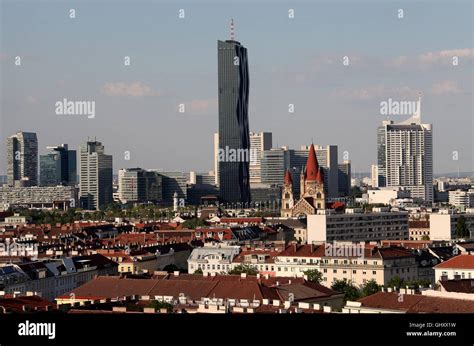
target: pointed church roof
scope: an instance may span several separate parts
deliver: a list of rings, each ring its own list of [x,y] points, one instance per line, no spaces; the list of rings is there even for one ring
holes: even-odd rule
[[[291,175],[289,170],[287,169],[285,173],[284,182],[285,185],[292,185],[293,182],[292,179]]]
[[[322,168],[319,168],[316,178],[317,182],[319,183],[323,183],[324,181],[324,177]]]
[[[314,146],[312,143],[309,149],[308,157],[306,167],[306,180],[309,181],[316,181],[321,182],[321,175],[319,171],[319,166],[316,155]]]

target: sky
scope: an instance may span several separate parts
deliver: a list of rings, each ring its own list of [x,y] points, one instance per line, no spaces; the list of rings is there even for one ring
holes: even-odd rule
[[[217,102],[217,40],[229,39],[229,20],[234,18],[236,39],[248,49],[250,81],[249,112],[250,131],[273,132],[273,147],[287,145],[294,149],[310,143],[339,146],[339,162],[344,158],[351,159],[353,172],[370,172],[370,166],[376,162],[376,129],[387,117],[380,112],[380,103],[387,100],[416,101],[422,92],[421,118],[423,123],[434,124],[434,173],[474,171],[473,109],[474,61],[473,1],[430,1],[152,1],[20,1],[0,0],[0,175],[6,172],[6,138],[18,131],[30,131],[38,134],[40,154],[47,152],[46,146],[64,143],[75,149],[89,138],[95,138],[104,144],[106,153],[114,155],[114,171],[125,167],[206,172],[213,169],[213,134],[218,129]],[[64,99],[75,101],[95,101],[95,117],[55,114],[55,103]],[[390,119],[401,122],[409,116],[391,115]],[[179,113],[179,104],[185,104],[185,113]],[[289,104],[294,104],[294,113],[288,112]],[[127,55],[130,59],[130,66],[123,64]],[[70,9],[75,9],[75,18],[70,18]],[[289,9],[294,9],[294,18],[289,18]],[[16,57],[21,57],[21,65],[15,65]],[[458,57],[458,64],[454,67],[452,57]],[[350,63],[343,65],[344,56]],[[179,17],[182,8],[185,18]]]

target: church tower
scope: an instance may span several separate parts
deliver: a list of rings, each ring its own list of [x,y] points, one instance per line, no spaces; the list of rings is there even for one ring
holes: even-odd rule
[[[308,155],[305,177],[305,189],[302,195],[303,198],[307,197],[313,199],[313,206],[317,209],[325,209],[325,202],[324,181],[322,169],[319,165],[317,159],[315,149],[313,144],[311,144]]]
[[[294,206],[293,183],[291,175],[289,170],[286,170],[285,174],[284,183],[282,190],[281,209],[281,216],[284,217],[291,217],[292,215],[292,210]]]
[[[326,201],[324,187],[324,181],[323,170],[319,166],[316,155],[315,149],[313,144],[311,144],[308,154],[307,164],[300,177],[301,191],[300,199],[294,205],[292,212],[292,216],[296,216],[316,214],[317,210],[326,208]]]

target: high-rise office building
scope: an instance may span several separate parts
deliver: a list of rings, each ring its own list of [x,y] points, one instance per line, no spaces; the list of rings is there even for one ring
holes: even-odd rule
[[[283,186],[285,174],[286,167],[288,166],[288,151],[283,149],[277,148],[269,150],[263,150],[261,153],[261,183],[270,185],[274,185]]]
[[[187,177],[185,173],[177,171],[157,171],[162,178],[162,198],[164,203],[169,204],[173,203],[173,197],[176,192],[177,196],[180,201],[182,200],[185,201],[187,200]]]
[[[247,55],[247,50],[240,42],[235,41],[232,36],[230,40],[218,41],[218,94],[219,112],[219,151],[226,155],[218,155],[219,161],[218,174],[219,178],[220,198],[222,202],[237,202],[246,203],[250,202],[250,189],[249,166],[250,146],[248,112],[249,82],[249,77]],[[235,153],[246,153],[243,157]]]
[[[19,132],[7,138],[7,184],[10,186],[36,186],[38,182],[38,142],[36,133],[24,132]]]
[[[47,147],[51,152],[45,155],[40,155],[40,185],[43,186],[70,185],[72,186],[76,184],[77,178],[77,173],[76,150],[68,150],[68,144],[63,144],[58,146]]]
[[[351,161],[349,160],[344,160],[344,162],[338,164],[338,176],[339,182],[338,180],[339,196],[341,197],[345,197],[350,195],[351,189]]]
[[[418,100],[418,105],[417,110],[414,115],[405,121],[396,124],[392,121],[387,120],[382,122],[382,126],[378,128],[378,164],[379,186],[396,187],[403,187],[411,192],[411,198],[422,200],[429,203],[433,202],[433,145],[432,124],[421,124],[421,100]],[[385,180],[385,184],[381,185]]]
[[[118,172],[118,181],[119,187],[118,192],[120,201],[123,203],[127,203],[131,202],[134,203],[157,202],[162,201],[162,175],[161,177],[157,171],[149,171],[139,168],[129,168],[127,169],[120,169]]]
[[[98,210],[102,207],[113,202],[113,182],[112,159],[112,155],[106,155],[104,147],[101,142],[93,141],[88,141],[80,146],[80,203],[82,208],[92,210]]]
[[[250,184],[257,184],[262,183],[261,174],[261,167],[262,151],[269,150],[272,148],[272,133],[265,132],[261,132],[257,133],[250,132],[250,164],[249,168],[250,176]]]

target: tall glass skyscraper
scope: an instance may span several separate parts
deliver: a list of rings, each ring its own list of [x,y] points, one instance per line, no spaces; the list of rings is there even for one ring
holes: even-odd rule
[[[69,185],[74,186],[76,182],[77,173],[76,150],[68,150],[68,144],[62,144],[62,145],[51,147],[46,147],[52,151],[45,155],[40,155],[40,184],[44,186]]]
[[[219,182],[221,203],[233,203],[237,202],[250,203],[250,179],[249,174],[250,146],[248,112],[249,80],[247,53],[247,49],[236,40],[218,41],[218,89],[219,111],[219,152],[225,154],[219,156]]]
[[[7,182],[9,186],[33,186],[37,185],[38,179],[38,142],[36,133],[24,132],[19,132],[7,138]]]

